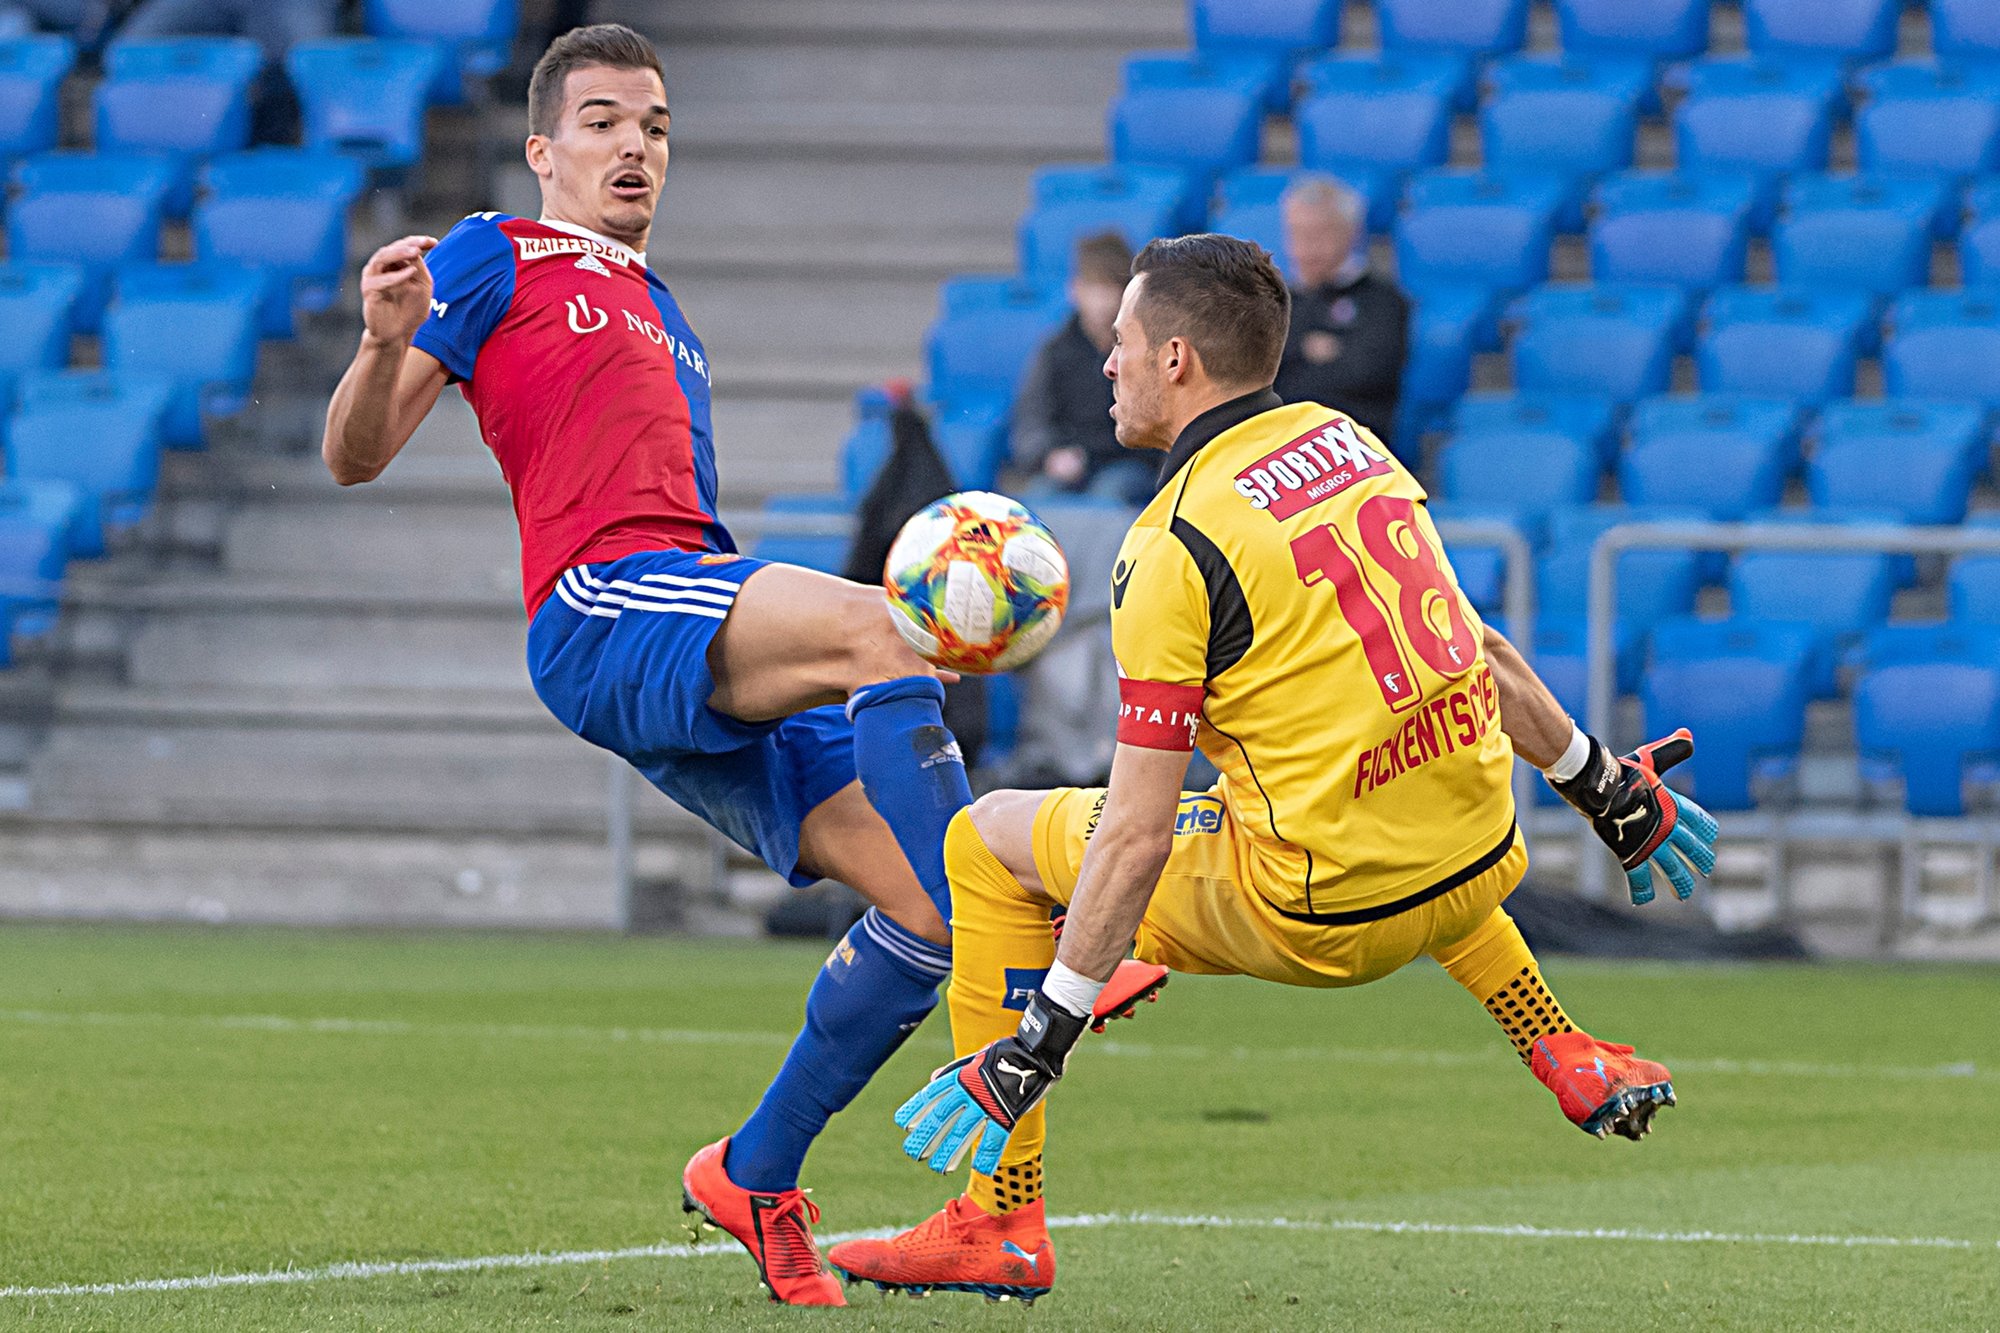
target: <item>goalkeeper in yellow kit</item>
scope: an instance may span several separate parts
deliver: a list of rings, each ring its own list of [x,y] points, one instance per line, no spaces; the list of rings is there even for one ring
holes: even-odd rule
[[[953,820],[944,848],[954,905],[954,970],[948,995],[958,1059],[899,1111],[909,1153],[945,1172],[970,1150],[974,1172],[967,1195],[899,1237],[838,1245],[828,1261],[851,1280],[1032,1299],[1050,1289],[1055,1264],[1041,1209],[1042,1100],[1090,1018],[1103,983],[1126,952],[1178,971],[1244,975],[1301,986],[1362,985],[1429,954],[1486,1007],[1571,1120],[1593,1134],[1640,1137],[1673,1093],[1667,1069],[1572,1027],[1502,903],[1527,869],[1509,785],[1515,750],[1542,769],[1624,863],[1635,901],[1650,899],[1655,866],[1684,898],[1714,865],[1715,822],[1657,776],[1693,752],[1686,731],[1620,759],[1579,730],[1504,638],[1483,626],[1457,586],[1417,483],[1362,426],[1318,403],[1283,404],[1270,389],[1288,324],[1288,292],[1265,251],[1236,239],[1204,234],[1151,243],[1134,262],[1107,364],[1121,444],[1166,450],[1162,490],[1131,527],[1113,574],[1112,634],[1121,677],[1117,749],[1107,789],[992,793]],[[1181,783],[1197,746],[1222,773],[1212,792],[1187,796]],[[1058,954],[1047,924],[1052,904],[1069,904]]]

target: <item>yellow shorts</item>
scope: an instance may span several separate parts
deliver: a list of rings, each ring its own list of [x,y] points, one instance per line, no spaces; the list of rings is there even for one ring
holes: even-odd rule
[[[1306,923],[1283,915],[1253,888],[1236,881],[1234,842],[1243,835],[1215,796],[1190,794],[1182,799],[1172,853],[1137,934],[1135,956],[1182,972],[1249,976],[1290,985],[1325,987],[1358,985],[1384,977],[1421,956],[1450,948],[1483,924],[1523,878],[1529,862],[1518,830],[1495,862],[1444,893],[1389,916],[1357,924]],[[1033,835],[1037,871],[1049,895],[1066,904],[1073,896],[1087,843],[1102,811],[1103,789],[1066,788],[1050,792],[1036,812]]]

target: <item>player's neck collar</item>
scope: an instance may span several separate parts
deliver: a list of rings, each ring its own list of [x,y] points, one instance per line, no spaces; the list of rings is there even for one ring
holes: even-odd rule
[[[628,262],[643,272],[648,267],[645,257],[624,244],[590,229],[562,220],[543,217],[537,219],[537,224],[584,239],[592,240],[609,247],[625,256]]]
[[[1202,448],[1221,434],[1264,412],[1283,406],[1283,401],[1272,388],[1266,387],[1224,402],[1206,410],[1187,424],[1177,437],[1162,466],[1161,480],[1172,477]]]

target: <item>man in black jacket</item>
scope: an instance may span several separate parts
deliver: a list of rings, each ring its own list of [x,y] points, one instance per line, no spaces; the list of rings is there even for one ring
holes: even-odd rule
[[[1274,388],[1286,402],[1313,401],[1344,411],[1368,427],[1386,444],[1391,443],[1407,346],[1409,301],[1393,280],[1369,270],[1365,246],[1365,205],[1358,194],[1331,176],[1302,174],[1288,188],[1281,203],[1286,244],[1297,281],[1292,291],[1290,331]]]
[[[1014,406],[1011,461],[1030,480],[1024,490],[1027,495],[1084,492],[1141,505],[1153,494],[1154,467],[1118,445],[1111,416],[1112,387],[1103,370],[1112,343],[1112,325],[1129,275],[1132,252],[1120,234],[1108,231],[1079,240],[1068,291],[1073,308],[1071,318],[1040,347],[1031,365]]]

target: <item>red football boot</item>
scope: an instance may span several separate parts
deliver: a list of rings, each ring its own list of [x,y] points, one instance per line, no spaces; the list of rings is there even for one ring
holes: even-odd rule
[[[931,1290],[970,1292],[993,1300],[1016,1299],[1026,1305],[1049,1292],[1055,1275],[1055,1258],[1041,1200],[1003,1215],[991,1215],[962,1195],[926,1221],[887,1240],[853,1240],[835,1246],[827,1257],[833,1269],[849,1281],[872,1281],[881,1290],[905,1290],[915,1297]]]
[[[1601,1140],[1612,1132],[1637,1141],[1649,1132],[1651,1119],[1659,1106],[1672,1106],[1677,1102],[1668,1069],[1659,1063],[1635,1057],[1633,1047],[1601,1042],[1579,1030],[1538,1039],[1531,1051],[1530,1069],[1555,1094],[1566,1117]]]
[[[1170,980],[1170,971],[1163,966],[1129,959],[1120,962],[1093,1006],[1091,1031],[1102,1033],[1113,1018],[1134,1018],[1137,1004],[1157,1002],[1159,992]],[[1067,912],[1052,919],[1052,933],[1060,941]]]
[[[799,1188],[775,1193],[752,1192],[733,1184],[723,1170],[728,1138],[702,1148],[690,1160],[683,1171],[683,1209],[698,1214],[739,1241],[755,1260],[762,1281],[774,1301],[801,1306],[844,1306],[846,1302],[839,1281],[826,1269],[809,1227],[820,1218],[817,1206]]]

